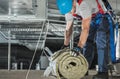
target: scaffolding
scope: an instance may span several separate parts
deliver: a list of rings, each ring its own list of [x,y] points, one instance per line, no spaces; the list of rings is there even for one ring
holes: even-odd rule
[[[0,8],[0,44],[4,43],[8,44],[8,70],[10,70],[11,60],[11,44],[17,44],[25,46],[31,50],[40,50],[44,49],[46,40],[52,39],[57,40],[57,39],[62,40],[64,39],[64,35],[65,23],[65,16],[60,14],[58,9],[56,5],[56,0],[0,0],[1,3]],[[70,42],[70,45],[72,49],[73,43],[73,37]],[[74,24],[76,24],[75,22]],[[77,23],[77,20],[76,21]]]

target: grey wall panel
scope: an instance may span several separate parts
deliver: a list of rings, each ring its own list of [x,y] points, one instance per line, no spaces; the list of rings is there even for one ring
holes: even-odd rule
[[[29,22],[29,20],[33,22],[33,20],[35,21],[39,20],[41,21],[46,20],[47,16],[47,0],[0,0],[0,19],[1,17],[0,21],[3,22],[3,21],[5,22],[10,21],[8,22],[13,21],[13,22],[16,21],[24,21],[22,22],[27,21]]]
[[[0,0],[0,14],[4,14],[2,15],[7,14],[8,14],[8,9],[9,5],[8,1],[9,2],[8,0]]]
[[[37,0],[37,6],[36,15],[38,18],[45,19],[47,18],[47,1],[45,0]]]

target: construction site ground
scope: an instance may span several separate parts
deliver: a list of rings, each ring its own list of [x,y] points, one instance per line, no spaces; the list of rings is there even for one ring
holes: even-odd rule
[[[44,70],[30,70],[28,74],[28,70],[0,70],[0,79],[57,79],[53,76],[45,77],[43,76]],[[84,77],[84,78],[81,79],[92,79],[93,75],[95,75],[97,73],[96,70],[89,70],[89,75]],[[109,76],[109,79],[120,79],[120,77],[113,77]]]

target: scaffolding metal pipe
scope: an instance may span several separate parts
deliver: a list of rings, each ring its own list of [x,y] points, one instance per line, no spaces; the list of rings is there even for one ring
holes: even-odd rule
[[[10,38],[11,33],[12,32],[8,31],[8,38],[9,36],[8,43],[8,69],[10,72],[11,60],[11,36]]]

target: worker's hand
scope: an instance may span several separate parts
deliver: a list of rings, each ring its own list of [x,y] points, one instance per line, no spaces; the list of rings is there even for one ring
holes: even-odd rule
[[[78,47],[75,47],[71,50],[73,51],[69,53],[73,56],[77,56],[81,53],[82,49],[81,47],[77,46]]]
[[[69,45],[64,45],[60,48],[62,49],[69,48]]]

